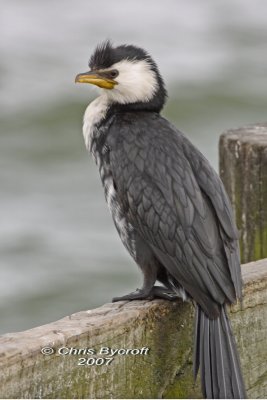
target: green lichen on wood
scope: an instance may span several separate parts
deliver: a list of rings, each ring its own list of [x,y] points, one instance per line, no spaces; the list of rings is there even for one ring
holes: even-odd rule
[[[174,378],[172,382],[168,386],[163,394],[163,398],[170,399],[188,398],[192,399],[197,398],[202,398],[202,394],[201,392],[199,379],[195,382],[194,382],[192,370],[193,366],[190,358],[186,363],[177,373]]]
[[[263,125],[247,127],[229,131],[222,135],[220,141],[220,174],[233,207],[238,229],[240,230],[240,240],[241,262],[247,262],[267,257],[267,149],[267,125]]]
[[[154,347],[158,349],[154,362],[156,369],[156,377],[164,375],[165,382],[174,382],[183,369],[184,365],[188,363],[191,358],[193,343],[193,318],[194,312],[193,307],[189,304],[183,304],[180,310],[179,314],[174,313],[164,326],[164,328],[156,331],[157,333],[154,337]],[[165,396],[163,393],[167,390],[168,392],[168,398],[177,398],[180,392],[186,393],[189,389],[188,380],[180,379],[180,384],[172,389],[172,394],[168,391],[165,385],[160,392],[161,396]],[[169,357],[171,353],[175,357]],[[191,376],[193,379],[192,371],[191,369]],[[171,331],[173,335],[169,335]]]

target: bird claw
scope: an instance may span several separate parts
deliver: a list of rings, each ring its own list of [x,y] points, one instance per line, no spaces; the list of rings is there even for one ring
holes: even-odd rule
[[[154,286],[151,291],[151,294],[152,292],[154,298],[160,298],[165,299],[171,301],[177,300],[179,297],[175,292],[170,289],[167,288],[162,286]]]

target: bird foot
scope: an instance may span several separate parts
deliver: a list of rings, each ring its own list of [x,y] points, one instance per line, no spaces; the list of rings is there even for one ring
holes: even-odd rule
[[[179,296],[174,291],[163,286],[154,286],[151,291],[150,293],[152,293],[154,299],[155,298],[160,298],[172,301],[179,299]]]
[[[168,300],[173,301],[179,298],[175,292],[162,286],[154,286],[150,291],[142,289],[136,289],[136,291],[120,297],[113,297],[112,302],[122,301],[129,300],[152,300],[156,298],[160,298]]]
[[[112,300],[112,302],[122,301],[129,300],[141,300],[148,299],[149,297],[149,292],[141,289],[136,289],[136,291],[123,296],[118,297],[114,297]]]

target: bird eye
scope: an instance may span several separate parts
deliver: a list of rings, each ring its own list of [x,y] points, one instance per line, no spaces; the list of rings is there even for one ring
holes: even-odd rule
[[[115,78],[119,75],[119,74],[118,70],[114,69],[115,70],[111,70],[109,74],[110,74],[110,77],[114,79]]]

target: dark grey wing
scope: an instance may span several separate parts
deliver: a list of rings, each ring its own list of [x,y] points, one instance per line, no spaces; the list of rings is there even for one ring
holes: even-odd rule
[[[151,118],[147,117],[142,119],[142,126],[133,119],[123,120],[115,126],[117,132],[111,135],[113,139],[110,144],[110,163],[117,190],[117,194],[130,222],[141,236],[152,249],[154,253],[169,272],[202,307],[209,314],[215,316],[217,309],[216,303],[224,303],[226,298],[234,302],[235,294],[226,259],[222,247],[218,219],[208,198],[201,190],[191,166],[184,154],[182,137],[163,119],[158,116]]]
[[[242,294],[242,285],[239,250],[239,234],[235,222],[230,201],[220,178],[211,166],[208,161],[199,150],[194,147],[186,137],[183,143],[184,152],[191,165],[192,169],[200,188],[207,196],[212,204],[220,223],[219,226],[222,240],[224,245],[224,249],[226,254],[231,275],[234,284],[237,298],[241,298]]]
[[[193,146],[191,142],[186,138],[184,138],[183,147],[186,158],[188,159],[200,188],[205,192],[210,199],[215,209],[221,225],[227,236],[231,239],[237,240],[239,236],[234,220],[231,205],[222,182],[218,175],[201,152]]]

